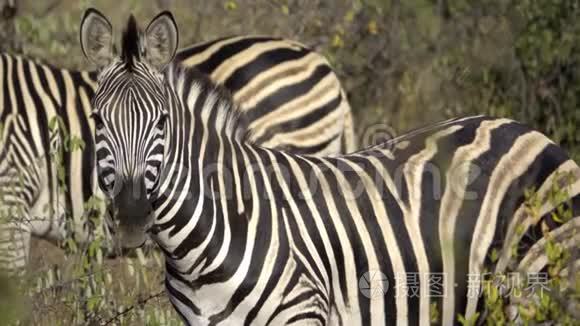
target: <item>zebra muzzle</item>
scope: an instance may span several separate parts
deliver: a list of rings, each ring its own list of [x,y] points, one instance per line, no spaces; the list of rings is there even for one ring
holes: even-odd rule
[[[147,232],[153,223],[154,218],[152,206],[147,197],[143,177],[140,182],[128,181],[123,182],[122,187],[113,199],[113,205],[115,232],[115,242],[117,247],[128,249],[142,246],[148,238]]]

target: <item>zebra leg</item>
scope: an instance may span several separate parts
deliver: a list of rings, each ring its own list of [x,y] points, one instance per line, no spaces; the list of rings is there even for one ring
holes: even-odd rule
[[[19,217],[11,217],[7,218],[4,218],[2,223],[0,225],[0,273],[10,276],[18,277],[23,275],[25,271],[26,265],[29,259],[31,232],[27,218]],[[3,211],[7,211],[6,207],[4,207]]]
[[[51,201],[50,192],[48,187],[41,187],[40,192],[31,208],[31,213],[30,228],[32,235],[49,241],[56,245],[65,240],[67,235],[67,225],[64,199],[64,195],[59,193],[59,195],[55,197],[56,203]],[[59,189],[53,189],[52,193],[56,194]]]
[[[4,162],[0,165],[0,169],[4,172],[0,174],[0,272],[9,276],[13,276],[18,277],[23,275],[29,258],[31,232],[30,228],[29,207],[26,194],[29,193],[25,188],[18,174],[11,165]]]
[[[507,308],[509,317],[518,322],[520,321],[518,306],[528,307],[532,301],[538,302],[543,294],[551,296],[561,303],[568,311],[572,315],[576,318],[580,318],[580,313],[578,313],[578,302],[575,300],[567,300],[563,298],[572,296],[564,294],[569,290],[573,290],[576,283],[576,279],[580,262],[580,224],[580,216],[576,216],[566,223],[551,231],[531,248],[520,262],[517,270],[520,276],[518,282],[510,282],[518,285],[523,289],[530,287],[530,283],[537,282],[534,287],[539,289],[534,289],[532,295],[528,295],[519,292],[511,293],[509,299],[509,304]],[[547,253],[547,247],[550,243],[557,243],[563,251],[571,253],[567,263],[558,273],[561,282],[559,288],[548,288],[549,282],[546,268],[549,263]],[[527,284],[522,283],[527,280]]]
[[[542,218],[536,219],[528,215],[523,205],[516,213],[512,225],[520,225],[521,230],[517,232],[508,232],[508,237],[504,244],[503,252],[496,266],[496,272],[503,273],[513,272],[512,277],[518,276],[516,280],[510,280],[509,285],[516,285],[521,289],[530,288],[530,283],[535,282],[534,288],[540,288],[540,295],[551,295],[559,301],[575,317],[580,319],[576,300],[561,300],[567,296],[562,294],[575,286],[577,271],[580,266],[580,215],[580,168],[571,160],[560,166],[558,173],[552,174],[537,192],[538,203],[542,203],[538,214]],[[544,287],[548,287],[548,268],[551,263],[548,254],[548,247],[558,246],[563,252],[569,253],[566,264],[561,270],[551,270],[560,277],[559,288],[551,288],[544,292]],[[509,296],[509,303],[507,308],[508,316],[517,322],[521,322],[518,310],[518,306],[528,307],[532,301],[539,301],[538,293],[533,292],[531,296],[519,291],[512,291]],[[541,237],[520,256],[512,255],[512,248],[517,248],[516,244],[524,237],[534,239],[529,231],[527,237],[523,234],[535,227],[541,229]],[[549,216],[556,211],[556,207],[567,202],[567,208],[571,214],[570,218],[565,221],[555,221]],[[565,189],[565,197],[552,197],[554,189]],[[550,291],[563,292],[561,293],[550,293]]]
[[[33,162],[27,165],[21,164],[15,164],[15,160],[9,155],[5,155],[5,159],[0,165],[0,273],[5,273],[9,276],[23,276],[29,257],[31,235],[33,231],[33,226],[38,220],[32,218],[31,209],[39,196],[40,180],[38,170],[38,165]],[[27,168],[17,168],[23,165]]]

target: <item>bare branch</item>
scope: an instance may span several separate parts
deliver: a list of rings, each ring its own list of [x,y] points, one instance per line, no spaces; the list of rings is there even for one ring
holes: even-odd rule
[[[142,299],[139,299],[137,303],[130,306],[123,310],[119,312],[114,316],[108,320],[101,324],[102,325],[107,326],[105,325],[110,325],[117,321],[123,316],[129,313],[135,309],[135,308],[144,306],[148,302],[153,299],[157,298],[161,296],[165,293],[165,290],[163,290],[159,292]]]

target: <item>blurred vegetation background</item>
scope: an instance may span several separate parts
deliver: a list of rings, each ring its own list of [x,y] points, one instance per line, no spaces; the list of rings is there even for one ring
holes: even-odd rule
[[[368,126],[379,123],[388,124],[399,134],[415,127],[451,117],[475,114],[487,114],[517,119],[542,131],[569,150],[576,160],[580,160],[580,133],[576,127],[580,121],[580,20],[580,2],[576,0],[404,0],[240,0],[216,1],[194,0],[121,1],[107,0],[51,0],[43,1],[21,0],[13,19],[4,19],[2,50],[23,53],[66,68],[88,68],[82,56],[78,40],[78,27],[83,10],[90,6],[96,7],[110,17],[119,32],[131,12],[142,21],[147,21],[162,9],[172,10],[179,24],[181,46],[234,34],[271,34],[301,41],[327,56],[342,80],[357,119],[359,134],[363,135]]]
[[[81,53],[78,37],[78,29],[83,10],[94,6],[110,18],[119,33],[130,13],[135,14],[139,21],[147,21],[163,9],[170,9],[176,17],[180,30],[181,46],[234,34],[264,34],[282,36],[300,41],[326,55],[342,80],[355,115],[357,131],[364,141],[370,136],[364,133],[374,125],[386,124],[399,134],[416,127],[451,117],[479,114],[513,118],[533,126],[567,149],[576,161],[580,163],[580,109],[580,1],[576,0],[308,0],[165,0],[149,1],[127,0],[45,0],[16,0],[16,10],[12,10],[5,4],[13,1],[3,0],[0,16],[0,51],[19,53],[65,68],[90,69]],[[124,310],[131,302],[140,304],[160,287],[160,276],[143,276],[156,285],[146,291],[132,291],[125,303],[115,303],[116,312]],[[35,266],[43,266],[45,260],[61,262],[66,259],[50,250],[47,243],[37,242],[34,249],[42,259],[35,262]],[[121,323],[151,324],[162,323],[147,317],[147,312],[141,312],[139,319],[129,319]],[[108,268],[138,273],[131,264],[121,268],[117,261]],[[168,320],[175,320],[166,301],[160,300]],[[104,303],[84,302],[85,306],[101,307]],[[89,313],[82,320],[92,320]],[[155,263],[160,271],[163,264]]]

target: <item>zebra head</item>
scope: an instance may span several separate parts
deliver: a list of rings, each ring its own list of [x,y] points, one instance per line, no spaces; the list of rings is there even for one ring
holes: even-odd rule
[[[96,159],[99,187],[108,195],[112,218],[108,222],[109,229],[117,235],[117,245],[128,249],[142,245],[146,239],[146,233],[153,222],[152,195],[159,183],[164,155],[164,149],[169,108],[170,90],[166,83],[162,72],[173,58],[177,49],[178,39],[177,26],[170,12],[162,12],[152,20],[144,32],[140,31],[133,16],[130,17],[122,38],[121,56],[115,54],[111,24],[102,14],[90,8],[84,15],[81,25],[81,43],[84,55],[99,68],[98,86],[92,102],[93,116],[95,124]]]

